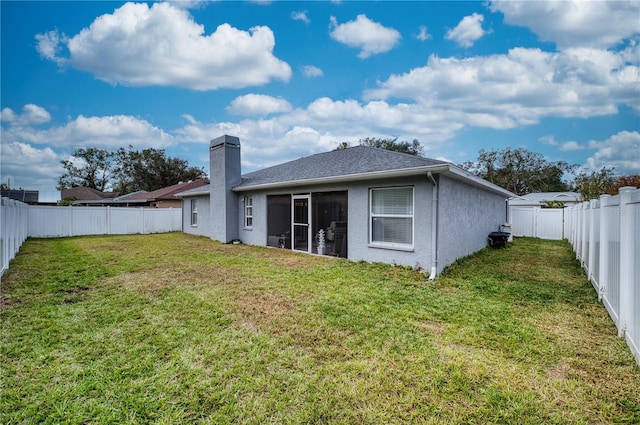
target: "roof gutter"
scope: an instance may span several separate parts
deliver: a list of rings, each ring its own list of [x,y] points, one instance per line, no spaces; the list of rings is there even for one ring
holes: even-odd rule
[[[206,189],[208,190],[194,191],[188,191],[177,193],[174,196],[177,198],[181,198],[195,196],[210,195],[210,190]]]

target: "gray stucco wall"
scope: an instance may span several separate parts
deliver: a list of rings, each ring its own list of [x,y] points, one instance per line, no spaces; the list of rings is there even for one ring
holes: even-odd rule
[[[240,193],[238,197],[239,208],[238,209],[239,239],[246,244],[263,246],[267,246],[267,202],[266,193]],[[244,195],[251,195],[253,208],[253,226],[249,228],[244,227],[244,209],[245,205],[244,200]]]
[[[487,236],[491,232],[500,230],[500,226],[506,222],[506,199],[504,195],[498,195],[456,180],[442,176],[439,182],[440,189],[439,193],[438,258],[439,256],[438,273],[457,259],[471,254],[487,246]]]
[[[357,261],[380,262],[423,268],[428,271],[431,266],[431,222],[432,210],[431,206],[432,192],[432,185],[426,176],[417,179],[413,178],[357,182],[349,185],[320,185],[301,187],[297,187],[293,190],[286,190],[263,192],[249,192],[239,194],[239,238],[243,243],[263,246],[267,245],[267,195],[312,193],[317,192],[348,191],[348,259]],[[369,188],[392,187],[393,186],[414,186],[414,249],[410,251],[369,246]],[[243,199],[244,195],[251,195],[253,199],[253,225],[251,229],[244,228],[244,206]]]
[[[349,216],[348,239],[349,247],[348,258],[355,261],[362,260],[370,262],[380,262],[417,267],[427,270],[431,267],[431,220],[432,210],[431,206],[432,190],[432,184],[425,177],[361,182],[354,185],[349,188]],[[394,186],[414,186],[414,248],[411,252],[395,249],[373,247],[369,245],[369,188],[391,187]]]
[[[211,236],[211,225],[210,202],[209,196],[203,196],[185,197],[183,200],[183,231],[190,234],[206,236]],[[191,226],[191,199],[195,199],[197,203],[198,221],[197,226]]]

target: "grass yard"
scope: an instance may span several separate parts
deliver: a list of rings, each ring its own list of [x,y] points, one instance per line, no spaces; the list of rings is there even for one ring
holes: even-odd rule
[[[0,422],[4,424],[48,423],[93,424],[128,423],[294,424],[495,423],[530,424],[640,423],[640,370],[565,242],[519,239],[506,249],[484,250],[451,266],[434,284],[412,269],[376,264],[357,263],[266,248],[217,244],[206,238],[175,233],[158,235],[109,236],[27,241],[2,280],[0,357],[1,375]]]

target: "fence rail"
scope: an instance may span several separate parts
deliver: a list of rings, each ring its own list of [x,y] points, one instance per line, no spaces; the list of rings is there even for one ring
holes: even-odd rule
[[[564,232],[564,209],[532,207],[509,206],[509,215],[512,226],[512,231],[514,236],[518,236],[535,237],[543,239],[561,240],[565,237]]]
[[[118,234],[142,234],[178,231],[182,230],[182,210],[178,208],[134,208],[112,207],[69,207],[47,206],[31,206],[28,210],[28,237],[59,237],[89,235]]]
[[[182,231],[182,210],[178,208],[135,208],[113,207],[71,207],[49,206],[32,206],[6,198],[2,198],[0,213],[0,277],[3,274],[27,237],[64,237],[86,235],[127,234],[143,234]]]
[[[581,203],[566,209],[566,235],[594,287],[618,329],[619,335],[624,337],[639,365],[640,363],[640,190],[633,187],[620,188],[620,194],[615,196],[603,195],[599,199]]]

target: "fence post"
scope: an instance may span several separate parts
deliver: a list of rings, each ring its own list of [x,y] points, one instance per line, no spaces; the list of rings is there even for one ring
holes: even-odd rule
[[[631,194],[636,188],[627,186],[619,189],[620,205],[620,311],[619,318],[620,324],[618,328],[620,336],[623,336],[631,323],[633,318],[633,301],[634,299],[633,276],[636,259],[634,259],[633,235],[636,230],[634,228],[633,211],[630,204],[631,198]]]
[[[606,210],[611,196],[605,194],[600,196],[600,242],[599,265],[599,286],[598,297],[599,301],[602,301],[607,284],[607,266],[609,262],[609,254],[608,243],[609,237],[607,232],[608,224]]]
[[[107,229],[106,233],[107,235],[111,235],[112,234],[111,223],[111,214],[110,205],[109,207],[107,204],[105,212],[106,214],[105,220],[106,218],[106,225]]]
[[[587,275],[588,273],[588,242],[589,216],[590,212],[589,207],[589,200],[582,203],[583,207],[582,211],[583,221],[582,219],[581,240],[581,261],[582,267],[587,269]]]
[[[589,200],[589,213],[588,211],[589,218],[588,226],[587,257],[587,271],[588,277],[592,282],[595,282],[593,275],[595,257],[594,253],[595,241],[595,222],[594,217],[596,210],[597,200]]]

